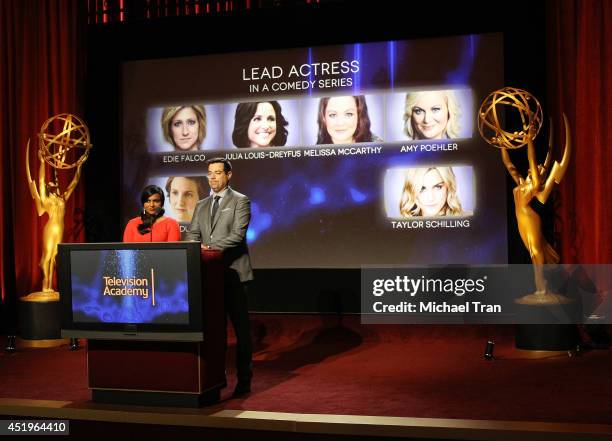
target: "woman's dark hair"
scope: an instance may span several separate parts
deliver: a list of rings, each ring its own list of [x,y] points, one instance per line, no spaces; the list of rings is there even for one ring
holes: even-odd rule
[[[142,223],[138,225],[137,230],[143,235],[151,232],[151,227],[155,221],[157,219],[163,216],[166,211],[162,208],[154,215],[150,215],[143,209],[140,216]],[[158,194],[160,197],[161,202],[161,206],[163,207],[165,199],[163,190],[159,187],[155,185],[147,185],[141,193],[141,203],[144,207],[145,202],[153,195]]]
[[[352,97],[355,99],[358,119],[356,129],[353,137],[355,143],[362,142],[373,142],[373,136],[370,130],[370,121],[366,101],[364,95],[354,96]],[[328,103],[331,97],[325,97],[320,100],[317,120],[319,128],[318,133],[317,144],[332,144],[333,142],[328,132],[325,120],[325,114]]]
[[[241,148],[245,148],[250,147],[250,141],[248,138],[248,128],[250,123],[256,112],[257,108],[260,103],[267,103],[271,104],[275,112],[276,122],[276,136],[270,141],[270,146],[284,146],[287,141],[288,131],[286,127],[289,124],[282,114],[282,110],[280,104],[276,101],[263,101],[259,102],[253,102],[239,103],[236,108],[234,129],[232,135],[232,140],[235,146]]]

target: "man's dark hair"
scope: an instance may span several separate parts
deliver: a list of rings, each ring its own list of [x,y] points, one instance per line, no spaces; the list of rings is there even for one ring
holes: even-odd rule
[[[209,159],[205,162],[207,170],[210,164],[219,163],[225,164],[224,165],[224,171],[227,172],[233,171],[232,170],[231,162],[227,159],[222,157],[216,157],[214,158]]]

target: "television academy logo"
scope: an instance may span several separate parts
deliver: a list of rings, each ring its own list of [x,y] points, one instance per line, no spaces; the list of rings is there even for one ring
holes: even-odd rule
[[[155,299],[155,281],[154,270],[152,267],[150,273],[150,277],[138,277],[120,278],[113,276],[103,276],[103,281],[104,285],[103,296],[129,296],[140,297],[144,300],[151,299],[151,306],[156,306]]]

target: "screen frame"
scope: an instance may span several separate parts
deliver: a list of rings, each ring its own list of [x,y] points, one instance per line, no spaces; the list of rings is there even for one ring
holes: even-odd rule
[[[480,77],[496,77],[495,88],[503,86],[503,36],[500,32],[470,33],[466,34],[376,41],[353,39],[343,44],[326,43],[243,50],[236,52],[219,51],[181,56],[124,60],[121,66],[121,85],[131,93],[122,94],[122,116],[120,120],[121,220],[125,224],[138,209],[140,188],[153,183],[163,188],[169,177],[203,176],[202,160],[215,156],[227,157],[234,165],[231,187],[249,196],[253,213],[247,235],[251,264],[255,270],[358,270],[363,264],[492,263],[508,263],[507,233],[508,229],[507,206],[497,194],[506,192],[505,170],[497,155],[474,153],[475,149],[487,144],[478,137],[472,117],[470,133],[458,138],[460,146],[457,152],[419,152],[420,156],[400,152],[400,146],[407,144],[415,148],[426,141],[397,138],[380,140],[382,154],[378,157],[364,155],[341,161],[334,157],[305,159],[305,150],[332,150],[334,145],[306,144],[276,146],[268,152],[302,153],[302,158],[253,160],[247,156],[264,150],[241,149],[226,143],[216,149],[185,152],[155,150],[147,140],[151,130],[161,132],[158,116],[148,121],[148,111],[172,104],[192,104],[232,106],[258,98],[233,87],[233,79],[219,93],[201,89],[165,88],[162,96],[152,95],[151,88],[141,85],[154,72],[194,72],[198,69],[183,69],[189,62],[196,66],[214,64],[213,60],[253,57],[263,53],[272,58],[282,55],[287,57],[286,63],[300,61],[304,51],[349,51],[359,46],[362,51],[366,45],[405,45],[404,52],[413,45],[434,43],[443,45],[447,41],[468,43],[476,37],[487,54],[493,52],[494,58],[475,57],[464,81],[452,82],[444,72],[437,80],[425,81],[420,73],[391,83],[373,81],[357,89],[367,97],[377,97],[381,100],[380,115],[389,113],[387,102],[395,95],[404,97],[408,91],[458,90],[470,95],[467,107],[473,110],[478,97],[491,89],[480,85]],[[470,210],[469,222],[452,229],[420,227],[400,232],[384,211],[383,187],[376,181],[383,178],[386,167],[378,167],[371,164],[388,162],[390,167],[400,162],[402,167],[417,167],[421,165],[460,166],[473,165],[472,197],[477,199],[477,210]],[[357,198],[365,198],[351,203],[352,194],[348,184],[339,185],[328,177],[321,187],[330,189],[326,201],[339,200],[338,204],[316,201],[320,171],[306,171],[317,164],[328,167],[327,176],[336,176],[346,170],[343,164],[352,164]],[[335,89],[326,89],[309,95],[304,91],[265,94],[265,98],[294,101],[302,109],[307,101],[343,94]],[[272,197],[271,187],[286,189],[286,194],[299,187],[292,179],[305,171],[315,185],[307,184],[302,193],[312,192],[314,203],[306,196],[299,199]],[[207,125],[208,132],[218,129],[230,136],[232,123],[231,112],[221,111],[223,123],[214,129]],[[354,246],[353,253],[342,251],[358,235],[365,236],[366,246]],[[293,124],[296,131],[304,130],[307,112],[298,112],[300,116]],[[278,178],[264,182],[258,177],[278,169]],[[485,212],[494,214],[496,229],[487,226]],[[372,172],[363,172],[369,179],[360,179],[359,170],[375,168],[378,178]],[[490,184],[497,192],[484,192],[480,188],[486,182]],[[294,164],[298,164],[293,172],[279,173]],[[131,169],[141,172],[135,180]],[[377,64],[385,65],[386,56]],[[426,252],[422,253],[412,251],[420,248]],[[328,240],[334,251],[329,253]],[[486,69],[475,68],[486,63]],[[232,156],[243,152],[244,157]],[[369,224],[360,219],[371,219]]]
[[[182,341],[204,341],[203,325],[202,274],[201,267],[200,242],[145,242],[141,243],[84,243],[58,244],[58,263],[57,267],[58,289],[60,293],[61,327],[61,338],[77,338],[123,340]],[[72,303],[71,254],[74,251],[109,250],[177,250],[186,250],[187,264],[189,319],[189,324],[131,323],[87,323],[74,321]]]

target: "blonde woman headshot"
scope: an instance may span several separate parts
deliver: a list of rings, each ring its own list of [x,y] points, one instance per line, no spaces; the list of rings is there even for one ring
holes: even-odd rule
[[[199,149],[206,136],[206,113],[203,105],[190,105],[188,106],[176,106],[164,108],[161,117],[161,125],[164,139],[173,146],[176,151],[194,151]]]
[[[461,115],[461,110],[455,92],[451,90],[441,90],[437,91],[416,91],[407,93],[405,101],[403,120],[404,120],[404,132],[409,138],[414,140],[435,139],[451,139],[459,137],[460,127],[459,119]]]
[[[399,209],[401,216],[406,217],[421,216],[425,217],[444,216],[463,216],[471,214],[463,210],[457,191],[456,177],[451,167],[424,167],[422,168],[411,168],[406,171],[403,189],[400,200]]]

